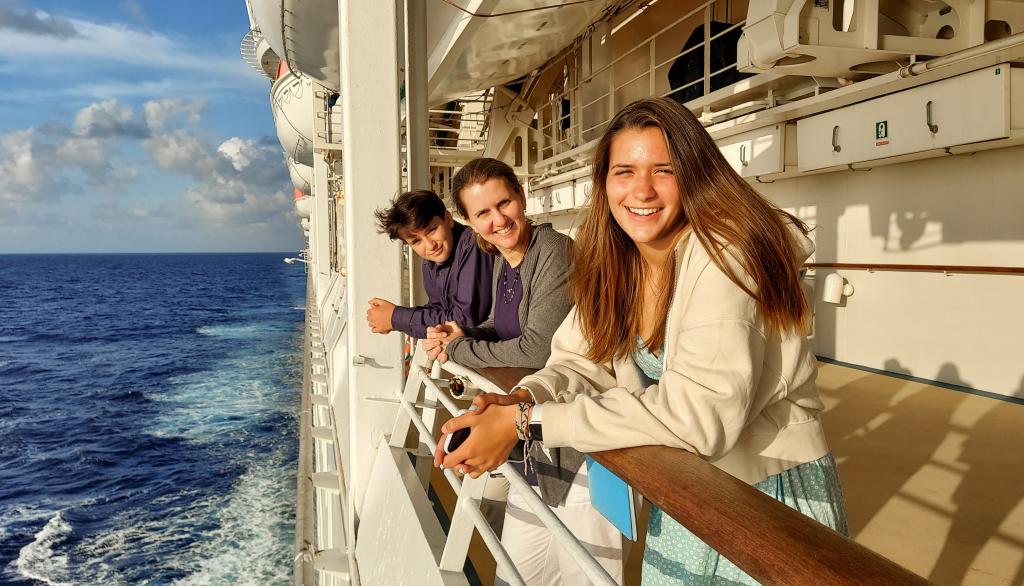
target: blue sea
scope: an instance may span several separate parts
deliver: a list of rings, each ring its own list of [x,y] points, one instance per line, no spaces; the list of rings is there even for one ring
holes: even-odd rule
[[[291,581],[298,413],[301,377],[301,339],[306,280],[301,265],[285,265],[280,254],[0,255],[0,584],[279,584]]]

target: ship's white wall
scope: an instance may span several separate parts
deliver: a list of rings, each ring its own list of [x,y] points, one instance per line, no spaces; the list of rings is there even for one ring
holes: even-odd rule
[[[763,194],[815,226],[816,262],[1024,266],[1024,146],[961,156],[950,156],[864,171],[850,171],[801,177],[756,186]],[[820,285],[830,270],[818,270],[815,343],[817,354],[859,365],[957,384],[1006,395],[1024,396],[1024,364],[1019,342],[1024,328],[1024,275],[980,275],[842,270],[841,274],[855,287],[855,293],[840,306],[820,302]]]

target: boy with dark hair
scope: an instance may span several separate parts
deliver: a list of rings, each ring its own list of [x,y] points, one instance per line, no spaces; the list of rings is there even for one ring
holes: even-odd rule
[[[396,329],[418,339],[426,338],[426,328],[450,321],[471,327],[487,320],[491,309],[493,258],[478,248],[472,230],[455,222],[438,195],[428,190],[417,190],[401,194],[388,209],[378,209],[375,213],[378,230],[394,240],[403,240],[422,260],[423,285],[428,297],[428,304],[416,307],[398,306],[382,298],[370,299],[367,319],[372,332],[386,334]]]

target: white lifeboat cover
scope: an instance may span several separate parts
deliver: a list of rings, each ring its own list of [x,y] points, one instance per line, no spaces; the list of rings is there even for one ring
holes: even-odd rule
[[[250,0],[252,15],[262,33],[275,52],[303,74],[315,79],[325,86],[335,91],[340,90],[340,65],[338,7],[337,0]],[[290,31],[286,36],[284,30]]]
[[[299,163],[289,156],[285,156],[291,180],[295,188],[307,195],[311,194],[311,186],[313,178],[313,167]]]
[[[304,223],[309,221],[307,220],[311,217],[313,206],[313,196],[306,196],[295,200],[295,205],[297,213]]]
[[[271,106],[278,137],[287,155],[299,163],[310,166],[313,164],[313,128],[312,115],[313,95],[312,82],[308,79],[299,77],[288,71],[274,83],[271,90]]]

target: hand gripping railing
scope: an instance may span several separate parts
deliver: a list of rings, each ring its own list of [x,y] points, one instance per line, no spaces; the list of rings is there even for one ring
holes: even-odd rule
[[[475,480],[469,477],[461,480],[452,470],[444,470],[444,476],[458,496],[445,547],[439,564],[440,570],[461,571],[467,555],[473,529],[477,530],[509,584],[526,585],[522,577],[480,510],[480,499],[489,476],[485,474]],[[420,389],[428,399],[419,405],[431,408],[442,406],[456,416],[464,413],[442,388],[448,386],[447,381],[435,378],[424,368],[414,363],[400,401],[402,408],[389,444],[396,447],[404,446],[410,422],[419,431],[421,444],[425,445],[432,454],[436,447],[436,440],[416,408]],[[517,492],[593,583],[613,586],[617,583],[528,484],[518,471],[506,463],[497,469],[508,481],[511,489]],[[451,362],[444,365],[446,370],[454,375],[468,380],[482,390],[505,394],[505,391],[477,372]],[[430,399],[435,399],[440,405],[433,404]]]

